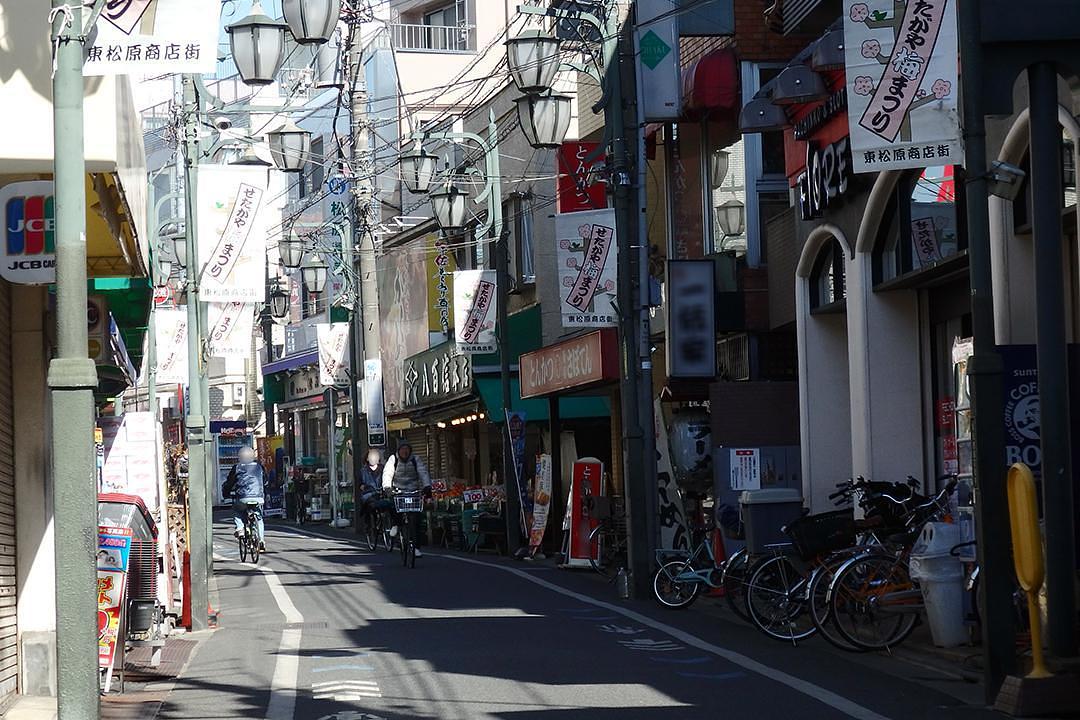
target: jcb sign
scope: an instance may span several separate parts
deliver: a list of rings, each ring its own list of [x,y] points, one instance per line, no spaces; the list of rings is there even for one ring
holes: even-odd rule
[[[0,276],[15,284],[47,284],[55,281],[55,215],[54,187],[51,181],[34,181],[9,184],[0,189],[0,207],[3,213],[3,236],[0,240]]]

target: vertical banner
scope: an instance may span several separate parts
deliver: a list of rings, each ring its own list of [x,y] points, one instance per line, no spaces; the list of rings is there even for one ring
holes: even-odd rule
[[[386,424],[383,398],[382,363],[380,359],[367,359],[364,364],[364,371],[363,394],[368,436],[368,445],[375,447],[383,447],[386,443]]]
[[[437,340],[432,340],[433,344],[444,341],[447,337],[454,320],[452,313],[452,302],[455,295],[454,289],[456,262],[445,237],[440,234],[429,236],[426,263],[428,301],[430,305],[428,312],[429,332],[442,334]]]
[[[264,302],[266,269],[266,215],[269,211],[264,206],[268,174],[265,168],[239,166],[201,165],[199,169],[198,198],[199,263],[201,269],[199,299],[208,302]]]
[[[533,502],[532,524],[529,539],[530,555],[535,555],[540,548],[545,532],[551,503],[552,477],[552,459],[550,454],[541,454],[537,456]]]
[[[162,384],[188,384],[188,326],[186,309],[172,309],[158,308],[155,312],[155,324],[158,362],[156,380]]]
[[[569,328],[616,326],[618,319],[613,306],[616,293],[617,263],[617,244],[614,209],[606,209],[556,215],[557,260],[560,283],[562,325]]]
[[[669,160],[669,179],[671,190],[671,207],[668,212],[671,219],[673,259],[702,259],[705,254],[704,238],[705,230],[702,206],[703,186],[706,181],[702,174],[701,159],[703,148],[702,130],[700,124],[685,122],[673,126],[676,132],[674,142],[670,143]]]
[[[513,458],[515,475],[514,480],[514,492],[518,493],[521,512],[521,527],[524,533],[529,531],[525,521],[525,510],[527,502],[527,493],[524,478],[524,467],[526,420],[526,415],[524,411],[512,411],[506,410],[506,426],[509,437]],[[512,492],[508,481],[507,486],[507,493]]]
[[[496,273],[492,270],[468,270],[453,273],[454,303],[454,320],[455,338],[459,352],[466,354],[479,354],[496,352]]]
[[[683,500],[676,479],[672,461],[672,456],[667,425],[660,399],[657,396],[654,400],[654,426],[657,456],[658,522],[660,533],[660,548],[667,550],[683,550],[690,548],[690,539]]]
[[[599,546],[592,547],[588,537],[600,521],[589,513],[589,497],[603,496],[603,484],[604,467],[602,462],[595,458],[590,457],[578,460],[573,466],[571,491],[569,502],[570,534],[569,553],[566,565],[570,567],[590,567],[590,559],[599,560]]]
[[[349,385],[349,323],[318,323],[317,329],[320,382],[324,387]]]
[[[170,73],[211,73],[215,70],[217,58],[220,9],[220,0],[111,0],[106,2],[96,26],[93,44],[88,48],[83,72],[84,76],[165,74]]]
[[[251,341],[254,328],[254,305],[235,301],[227,303],[209,303],[207,311],[209,352],[212,357],[230,357],[247,358],[251,352]]]
[[[667,338],[666,346],[668,373],[670,377],[689,378],[713,378],[716,374],[715,293],[715,266],[711,260],[668,261],[666,286]]]
[[[844,1],[845,56],[849,127],[853,169],[857,173],[947,165],[963,165],[964,157],[960,134],[956,0],[866,0],[858,2]]]
[[[606,163],[605,154],[598,151],[601,145],[596,142],[569,141],[563,143],[557,153],[559,175],[557,180],[556,213],[567,213],[607,208],[607,187],[605,183],[597,182],[592,174],[593,168],[604,169]],[[595,153],[593,160],[588,159]]]
[[[679,14],[672,10],[672,0],[637,0],[637,26],[635,30],[635,37],[638,62],[637,70],[640,76],[644,118],[648,121],[678,120],[682,109],[682,83],[679,46]]]

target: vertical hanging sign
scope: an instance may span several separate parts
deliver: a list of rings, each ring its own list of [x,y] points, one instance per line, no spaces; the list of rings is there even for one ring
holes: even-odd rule
[[[456,271],[453,275],[454,297],[454,326],[456,343],[460,352],[466,354],[478,354],[491,353],[496,350],[496,272],[489,270]]]
[[[326,387],[337,386],[347,386],[349,382],[349,359],[348,355],[349,333],[349,323],[321,323],[317,325],[318,352],[320,375],[320,384]]]
[[[235,166],[202,165],[199,170],[198,199],[199,256],[200,276],[199,299],[208,302],[265,302],[266,253],[265,240],[266,230],[264,202],[267,180],[266,168]]]
[[[386,426],[383,396],[382,371],[382,364],[380,359],[367,359],[364,364],[364,372],[363,393],[368,435],[368,444],[377,448],[386,445]]]
[[[614,209],[556,214],[557,261],[561,288],[561,313],[564,327],[572,328],[591,327],[609,327],[617,325],[618,318],[613,306],[616,290],[617,264],[617,248]]]
[[[251,343],[254,325],[254,309],[252,305],[238,302],[228,303],[209,303],[207,315],[209,326],[208,338],[211,357],[232,357],[245,358],[251,355]]]
[[[156,374],[157,382],[163,384],[186,384],[188,380],[188,327],[186,310],[158,308],[155,312],[155,330],[158,358],[158,362]]]
[[[682,87],[680,65],[678,15],[672,12],[672,0],[637,0],[637,24],[635,38],[641,87],[644,116],[647,121],[678,120],[681,110],[681,95]]]

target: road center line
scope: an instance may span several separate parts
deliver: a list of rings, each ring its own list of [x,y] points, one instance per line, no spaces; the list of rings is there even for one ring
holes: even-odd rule
[[[299,670],[299,651],[301,647],[303,615],[297,609],[274,571],[262,564],[258,569],[263,575],[280,611],[284,615],[285,627],[282,632],[271,682],[270,697],[266,713],[266,720],[294,720],[297,697]]]
[[[785,685],[840,712],[858,720],[889,720],[888,718],[833,692],[807,681],[761,663],[743,654],[708,643],[682,630],[662,623],[642,614],[573,591],[518,569],[458,556],[430,553],[438,557],[482,566],[510,573],[535,584],[576,600],[617,613],[653,629],[664,633],[688,645],[713,654],[756,674]]]

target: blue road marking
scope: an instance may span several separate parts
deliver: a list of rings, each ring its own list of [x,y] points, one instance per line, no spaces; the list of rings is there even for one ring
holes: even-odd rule
[[[714,658],[706,657],[682,658],[658,657],[650,656],[650,660],[656,662],[676,664],[700,664],[709,662],[714,660]]]

